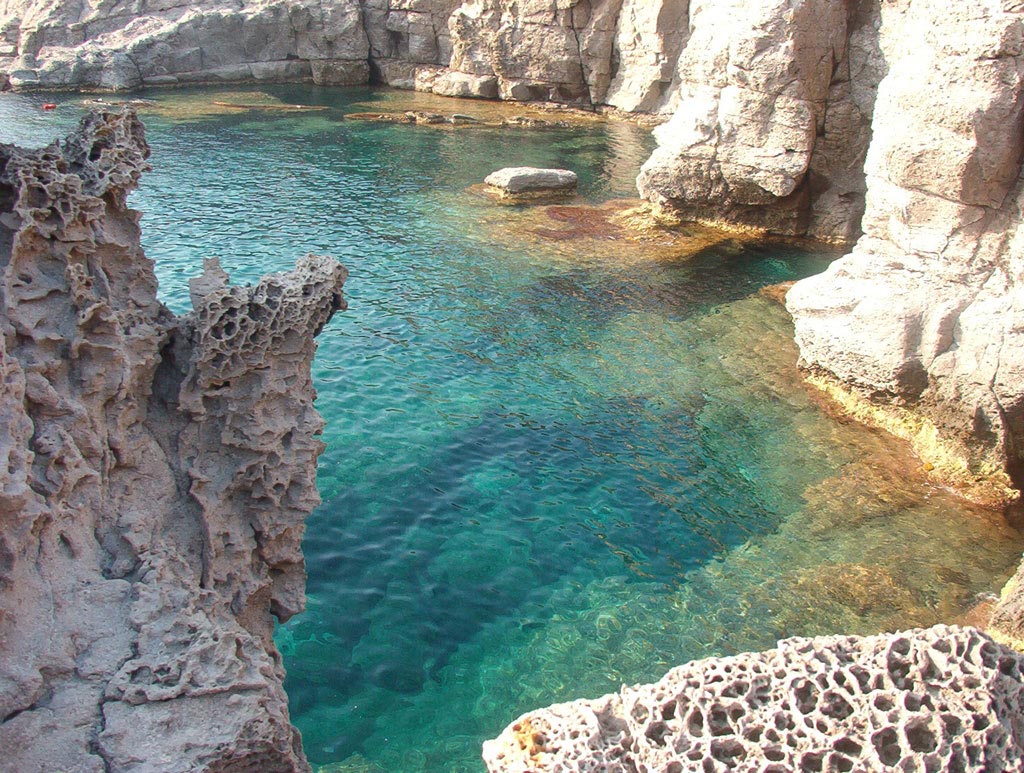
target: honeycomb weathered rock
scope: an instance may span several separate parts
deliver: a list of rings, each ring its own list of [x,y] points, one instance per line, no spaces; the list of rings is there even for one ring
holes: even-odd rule
[[[768,773],[800,771],[963,771],[1020,770],[1024,762],[1024,656],[998,644],[973,628],[940,627],[867,637],[827,637],[783,640],[772,651],[696,661],[676,668],[655,684],[629,687],[598,699],[559,704],[524,715],[483,749],[491,773],[522,773],[526,771],[757,771]]]
[[[156,277],[140,246],[139,214],[126,206],[127,195],[148,165],[143,126],[132,112],[91,114],[67,141],[34,152],[0,145],[0,489],[0,769],[23,771],[308,771],[288,715],[281,663],[271,637],[274,614],[283,620],[303,607],[305,575],[300,547],[304,517],[319,502],[314,480],[321,422],[314,408],[310,368],[315,336],[340,306],[345,270],[332,259],[308,256],[291,273],[269,276],[252,288],[231,288],[212,264],[194,287],[195,312],[177,319],[156,298]]]

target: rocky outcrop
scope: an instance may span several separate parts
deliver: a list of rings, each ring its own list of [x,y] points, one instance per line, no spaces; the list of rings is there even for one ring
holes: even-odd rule
[[[721,219],[767,227],[774,232],[795,233],[806,232],[808,207],[807,175],[819,128],[824,120],[835,65],[846,55],[846,5],[829,0],[777,0],[752,6],[744,0],[717,2],[693,0],[690,7],[691,33],[677,67],[682,78],[675,113],[668,123],[655,130],[659,145],[638,179],[641,196],[673,205],[691,218]]]
[[[311,80],[323,84],[363,83],[372,77],[390,85],[451,96],[550,101],[585,107],[601,106],[673,117],[658,133],[659,147],[638,181],[644,197],[673,206],[688,217],[737,222],[783,233],[845,239],[856,236],[863,206],[864,164],[875,90],[885,68],[877,48],[878,0],[778,0],[753,6],[745,0],[523,0],[304,0],[300,3],[260,0],[234,5],[212,0],[184,5],[174,0],[152,5],[50,3],[39,0],[0,0],[0,75],[17,88],[92,87],[123,89],[155,84],[234,81]]]
[[[872,0],[846,3],[833,0],[779,0],[754,6],[742,0],[723,3],[694,0],[689,5],[690,31],[678,60],[669,103],[673,117],[654,132],[659,145],[642,170],[637,184],[643,197],[667,205],[689,219],[724,221],[779,233],[845,241],[857,235],[863,202],[864,180],[863,165],[871,130],[875,92],[884,64],[877,52],[878,4]]]
[[[867,166],[867,196],[862,237],[851,254],[834,263],[824,274],[799,282],[787,296],[804,364],[833,386],[868,400],[880,424],[910,437],[960,486],[988,478],[1012,497],[1024,474],[1024,239],[1021,215],[1024,193],[1020,178],[1024,100],[1024,10],[1004,11],[974,3],[954,8],[934,0],[904,1],[883,6],[880,44],[888,70],[879,87]],[[922,30],[922,34],[903,34],[905,29]]]
[[[1020,769],[1024,762],[1024,656],[998,644],[976,630],[938,626],[931,629],[869,637],[827,637],[785,640],[768,652],[697,661],[674,669],[655,684],[629,687],[601,698],[560,704],[522,716],[483,748],[490,773],[534,771],[600,770],[612,773],[641,770],[702,771],[891,770],[979,771]]]
[[[19,771],[308,770],[296,733],[289,724],[281,662],[271,639],[274,615],[284,620],[304,605],[304,572],[300,546],[304,518],[318,502],[314,467],[322,446],[309,369],[315,347],[313,337],[340,306],[345,269],[329,258],[308,256],[292,272],[265,277],[256,287],[232,288],[214,261],[192,286],[194,312],[177,319],[156,298],[156,278],[139,245],[139,214],[126,207],[126,197],[146,168],[145,132],[133,113],[92,114],[65,143],[30,152],[0,145],[0,386],[2,482],[0,494],[0,736],[5,768]]]
[[[685,1],[667,0],[652,7],[634,0],[530,1],[510,4],[505,0],[305,0],[299,3],[262,0],[235,5],[213,0],[187,4],[172,0],[155,4],[74,4],[21,0],[1,0],[0,7],[0,67],[17,87],[95,86],[122,90],[145,84],[229,80],[311,80],[324,84],[366,83],[372,69],[385,83],[455,96],[497,97],[597,104],[611,92],[612,103],[653,109],[659,100],[650,97],[654,79],[669,77],[667,64],[677,48],[673,26],[685,17]]]
[[[31,0],[0,0],[0,34],[7,42],[0,50],[0,70],[6,70],[12,85],[24,88],[96,87],[120,90],[149,85],[197,82],[309,80],[326,84],[365,83],[368,77],[368,45],[358,4],[353,0],[284,2],[280,0],[261,0],[235,4],[206,0],[194,4],[170,0],[154,3],[56,3]]]

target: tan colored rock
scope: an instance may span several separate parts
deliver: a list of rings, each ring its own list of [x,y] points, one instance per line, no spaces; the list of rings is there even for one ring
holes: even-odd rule
[[[607,104],[626,111],[654,111],[664,106],[674,79],[679,55],[689,38],[688,0],[623,0],[615,31],[612,78],[603,100]]]
[[[675,95],[676,105],[672,119],[654,132],[660,146],[642,168],[637,184],[643,197],[679,210],[685,217],[725,220],[765,228],[774,232],[799,234],[806,232],[809,196],[807,176],[820,122],[824,120],[834,66],[846,53],[846,13],[844,5],[830,0],[775,1],[751,7],[742,0],[712,2],[692,1],[689,8],[690,36],[677,64],[681,82]]]
[[[307,0],[297,3],[261,0],[237,7],[212,0],[189,4],[174,0],[137,7],[120,4],[77,5],[36,0],[5,0],[0,5],[0,20],[6,19],[7,34],[18,53],[6,70],[14,87],[95,87],[123,90],[151,83],[317,79],[323,83],[354,82],[357,73],[367,76],[368,45],[357,0]],[[322,62],[313,73],[309,63]]]
[[[1001,597],[993,612],[988,631],[999,640],[1020,651],[1024,648],[1024,563],[1022,563],[1014,576],[1003,589]]]
[[[1024,11],[986,11],[925,0],[883,6],[880,45],[888,62],[888,72],[878,89],[872,142],[867,156],[868,190],[862,237],[853,251],[821,275],[799,282],[787,296],[804,365],[832,375],[882,405],[910,406],[934,423],[942,440],[960,450],[973,474],[1006,478],[1024,464],[1024,240],[1020,217],[1024,196],[1020,175],[1022,105],[1024,101]],[[902,35],[905,25],[928,34]]]
[[[483,0],[479,2],[464,2],[449,18],[449,30],[452,46],[450,68],[475,75],[497,76],[502,98],[551,100],[560,102],[589,104],[594,101],[591,85],[600,90],[607,87],[614,22],[619,0],[597,0],[585,3],[558,2],[554,0],[527,0],[521,3],[509,3],[504,0]]]
[[[483,756],[490,773],[596,770],[618,773],[640,770],[683,771],[760,771],[782,773],[799,770],[1018,770],[1024,763],[1024,730],[1018,720],[1024,701],[1024,657],[972,628],[939,627],[868,637],[826,637],[784,640],[767,652],[695,661],[672,670],[655,684],[624,687],[619,693],[557,705],[522,715],[497,738],[484,744]]]
[[[193,314],[177,319],[156,299],[156,278],[139,245],[138,213],[126,207],[126,194],[138,184],[148,153],[142,126],[132,112],[92,114],[65,143],[30,152],[0,145],[0,186],[11,192],[0,213],[0,405],[0,456],[5,462],[0,498],[0,739],[6,770],[309,770],[289,721],[281,661],[271,639],[274,615],[283,620],[303,607],[304,570],[300,547],[304,517],[318,504],[314,467],[322,446],[309,369],[315,346],[313,337],[340,306],[345,270],[332,259],[308,256],[291,273],[269,276],[254,287],[233,288],[214,262],[193,285]]]
[[[823,240],[850,243],[859,236],[866,188],[864,164],[871,135],[871,125],[878,85],[884,75],[886,62],[879,48],[878,31],[880,20],[878,4],[873,0],[862,0],[848,5],[847,28],[847,43],[844,55],[837,63],[829,90],[824,120],[820,122],[808,173],[811,212],[806,235]]]

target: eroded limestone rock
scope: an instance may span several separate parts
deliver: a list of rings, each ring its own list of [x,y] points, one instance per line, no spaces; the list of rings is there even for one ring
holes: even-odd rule
[[[655,684],[629,687],[601,698],[560,704],[521,716],[496,739],[484,744],[484,758],[491,773],[600,770],[612,773],[641,770],[676,771],[757,771],[783,773],[799,770],[1018,770],[1024,762],[1024,725],[1020,720],[1024,695],[1024,656],[999,644],[975,629],[938,626],[928,629],[868,637],[826,637],[784,640],[767,652],[696,661],[676,668]]]
[[[936,446],[966,460],[960,485],[970,485],[972,478],[991,478],[1007,492],[1024,467],[1024,235],[1021,225],[1024,185],[1020,180],[1024,99],[1024,12],[972,4],[953,8],[936,0],[905,0],[883,5],[880,43],[889,71],[879,87],[867,166],[868,189],[862,237],[852,252],[818,276],[799,282],[787,296],[804,364],[873,401],[880,409],[909,407],[926,419]]]
[[[308,770],[295,733],[289,723],[281,663],[272,641],[272,612],[283,620],[303,607],[304,572],[300,546],[304,516],[316,506],[315,465],[321,446],[309,368],[315,347],[313,337],[340,306],[345,270],[331,259],[308,256],[291,272],[267,277],[253,288],[232,288],[214,263],[193,286],[194,313],[177,319],[156,298],[156,279],[139,243],[138,213],[126,207],[126,197],[145,169],[148,152],[142,125],[132,112],[91,114],[67,141],[34,152],[0,145],[0,411],[0,457],[5,461],[0,494],[0,741],[6,768],[19,771]]]

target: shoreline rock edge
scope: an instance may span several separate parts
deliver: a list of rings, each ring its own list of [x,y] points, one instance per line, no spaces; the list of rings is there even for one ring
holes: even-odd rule
[[[683,771],[743,770],[782,773],[798,770],[1018,770],[1024,762],[1024,725],[1019,720],[1024,703],[1024,655],[998,644],[974,628],[939,627],[868,637],[835,636],[785,639],[769,651],[695,661],[675,668],[655,684],[631,686],[597,699],[558,704],[520,716],[497,739],[484,743],[483,756],[490,772],[597,770],[619,773],[638,770]]]
[[[253,287],[232,287],[214,261],[193,285],[194,312],[177,318],[157,300],[153,266],[140,249],[139,215],[125,201],[148,165],[144,126],[132,111],[90,114],[67,140],[33,152],[0,145],[0,410],[7,420],[0,432],[3,479],[0,503],[0,744],[7,764],[19,770],[78,770],[309,771],[297,733],[289,722],[281,659],[273,644],[273,615],[283,620],[303,608],[305,575],[301,546],[304,518],[320,502],[314,480],[322,420],[315,410],[310,368],[317,334],[343,304],[344,267],[328,257],[306,256],[292,271],[266,277]]]

